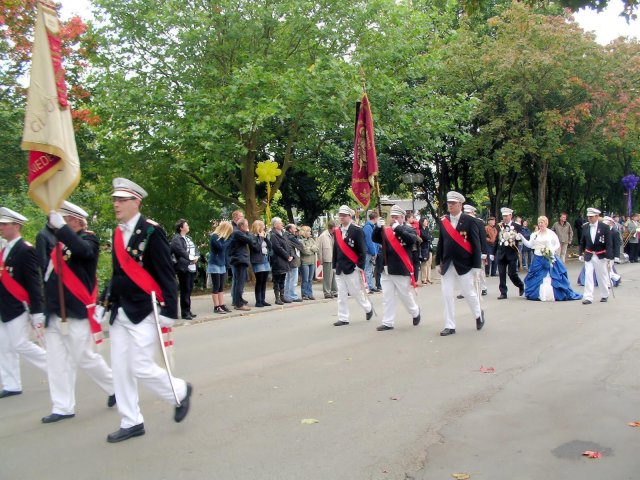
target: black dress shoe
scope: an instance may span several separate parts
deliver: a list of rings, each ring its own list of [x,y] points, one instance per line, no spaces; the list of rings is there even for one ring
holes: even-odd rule
[[[116,398],[115,394],[113,394],[109,396],[107,402],[107,406],[110,408],[116,405]]]
[[[413,325],[415,326],[419,325],[419,324],[421,320],[421,316],[420,311],[416,317],[413,317]]]
[[[481,330],[483,327],[485,322],[484,317],[484,313],[481,309],[481,315],[476,320],[476,324],[477,330]]]
[[[66,415],[53,413],[49,415],[42,418],[42,423],[54,423],[64,419],[67,419],[75,417],[75,414],[68,414]]]
[[[583,300],[582,303],[583,304],[585,305],[592,304],[592,301],[588,300]]]
[[[176,406],[175,409],[174,420],[179,423],[179,422],[183,421],[187,414],[189,410],[190,406],[190,398],[192,394],[193,389],[191,384],[187,382],[187,392],[185,398],[181,402],[180,406]]]
[[[267,307],[272,306],[271,304],[264,301],[263,300],[262,305],[263,307]]]
[[[489,292],[485,289],[486,290],[482,290],[481,294],[482,296],[486,296],[488,293]]]
[[[371,320],[372,317],[374,313],[373,306],[370,311],[366,313],[366,319],[367,321]]]
[[[309,295],[308,300],[315,300],[315,297],[314,296],[310,296]]]
[[[440,336],[446,336],[451,335],[456,333],[455,329],[444,328],[440,333]]]
[[[262,302],[257,302],[255,305],[255,307],[260,308],[264,307],[264,304],[260,303]]]
[[[604,303],[608,301],[608,297],[603,297],[605,298],[601,298],[600,302]]]
[[[375,329],[378,331],[384,331],[393,330],[394,328],[395,327],[390,327],[384,324],[379,326]]]
[[[198,315],[192,312],[189,312],[190,315],[194,318],[198,317],[196,316]]]
[[[181,318],[185,320],[192,320],[193,318],[190,314],[186,314],[185,316],[184,314]]]
[[[459,299],[463,299],[465,297],[461,294],[460,294],[455,298]]]
[[[298,303],[303,301],[303,299],[301,298],[297,298],[292,301]]]
[[[349,322],[346,322],[338,320],[339,321],[334,322],[333,326],[340,326],[349,325]]]
[[[498,300],[507,299],[507,295],[505,294],[501,294],[498,298]]]
[[[324,294],[324,298],[327,299],[332,299],[333,297],[333,295],[329,294]]]
[[[22,391],[16,391],[2,390],[0,393],[0,398],[2,398],[19,395],[22,394]]]
[[[241,297],[241,301],[244,305],[248,305],[249,302],[242,298]]]
[[[108,435],[107,440],[110,443],[115,443],[123,441],[133,437],[141,436],[145,434],[144,423],[139,424],[128,428],[120,428],[119,430]]]
[[[283,296],[282,301],[285,303],[292,303],[292,300],[285,299]]]
[[[519,296],[523,296],[524,292],[524,287],[519,287]]]

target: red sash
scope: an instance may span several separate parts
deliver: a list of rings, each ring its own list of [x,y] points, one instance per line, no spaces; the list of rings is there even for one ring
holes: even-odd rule
[[[125,274],[141,289],[150,296],[152,291],[155,291],[157,300],[163,305],[164,299],[162,291],[160,287],[150,274],[128,254],[125,248],[124,241],[121,228],[117,227],[114,236],[114,243],[113,247],[118,261]],[[162,327],[163,339],[165,347],[169,347],[174,344],[169,335],[173,330],[169,327]]]
[[[343,239],[341,231],[337,228],[334,234],[338,245],[345,256],[357,266],[358,262],[358,257],[351,247],[349,247]]]
[[[454,228],[449,219],[445,215],[441,220],[444,227],[446,231],[455,243],[457,244],[465,250],[470,254],[472,253],[472,248],[470,243],[466,241],[458,231]]]
[[[384,227],[384,229],[388,242],[399,257],[404,265],[407,269],[409,271],[412,285],[415,289],[417,286],[415,280],[413,263],[411,261],[407,253],[398,240],[395,236],[391,227]]]
[[[0,252],[0,280],[3,285],[6,289],[15,299],[24,304],[30,305],[30,300],[28,292],[6,271],[4,263],[4,247]]]
[[[62,275],[60,275],[56,251],[62,249],[62,244],[58,243],[56,247],[51,254],[51,260],[56,274],[59,278],[62,277],[63,284],[68,291],[82,303],[85,304],[92,334],[96,345],[99,345],[104,339],[100,323],[94,319],[94,315],[98,291],[97,290],[97,277],[91,294],[88,289],[64,261],[62,263]]]

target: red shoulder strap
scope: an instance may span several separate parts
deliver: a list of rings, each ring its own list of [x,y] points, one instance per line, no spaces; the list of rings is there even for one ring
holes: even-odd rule
[[[410,274],[412,285],[415,289],[417,287],[416,285],[413,264],[410,259],[406,251],[395,236],[391,227],[384,227],[385,235],[389,243],[393,249],[399,257],[404,265],[406,267]]]
[[[30,299],[28,293],[6,270],[4,262],[4,247],[0,253],[0,280],[8,292],[17,300],[22,303],[27,303],[25,304],[30,305]]]
[[[150,296],[152,291],[155,291],[158,301],[162,304],[164,300],[162,291],[157,283],[150,274],[129,255],[125,249],[122,232],[120,228],[116,228],[114,236],[114,243],[113,247],[118,261],[125,274],[141,289]]]
[[[445,215],[441,220],[444,227],[446,231],[455,243],[457,244],[465,250],[470,254],[472,253],[472,248],[470,243],[465,240],[462,236],[453,226]]]
[[[351,247],[348,246],[342,237],[341,231],[338,227],[334,232],[335,237],[338,245],[340,249],[347,258],[355,264],[357,265],[358,261],[358,257]]]

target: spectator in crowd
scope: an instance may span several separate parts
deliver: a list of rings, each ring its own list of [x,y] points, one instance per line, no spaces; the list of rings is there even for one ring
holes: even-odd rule
[[[572,243],[573,237],[573,230],[571,226],[567,221],[567,213],[563,212],[560,214],[559,221],[554,223],[551,229],[557,236],[560,242],[561,247],[559,254],[563,263],[566,263],[567,247]]]
[[[412,245],[411,250],[411,259],[413,264],[414,270],[414,281],[419,282],[420,268],[420,253],[422,240],[420,236],[420,229],[419,224],[414,213],[408,213],[406,219],[406,224],[411,227],[415,230],[416,234],[417,241]],[[418,287],[420,285],[418,282]]]
[[[290,270],[290,263],[293,258],[293,248],[288,240],[284,236],[283,221],[278,217],[272,218],[272,229],[269,236],[272,250],[271,261],[272,279],[275,297],[275,304],[280,305],[284,305],[285,279],[286,275]]]
[[[626,229],[628,233],[628,244],[629,248],[628,252],[629,258],[630,263],[638,263],[639,243],[639,236],[638,232],[640,229],[640,223],[638,223],[638,214],[634,213],[631,217],[629,221],[627,222]]]
[[[533,260],[532,256],[533,254],[532,249],[527,246],[522,242],[520,246],[521,250],[522,260],[522,265],[524,270],[528,270],[530,268],[532,260]],[[526,240],[530,240],[531,232],[529,229],[529,223],[526,219],[522,221],[522,227],[521,234]]]
[[[334,220],[329,220],[327,223],[326,230],[320,234],[317,240],[318,248],[318,259],[322,267],[324,298],[332,298],[337,296],[337,288],[335,274],[332,266],[333,260],[333,247],[335,239],[334,238],[333,233],[336,227],[336,224]]]
[[[488,218],[487,224],[485,227],[485,231],[488,248],[488,259],[487,264],[485,267],[485,275],[494,277],[497,276],[497,261],[496,256],[498,231],[496,227],[496,218],[492,216]]]
[[[574,226],[577,232],[577,244],[580,245],[582,237],[582,228],[586,221],[579,213],[574,222]]]
[[[181,319],[192,320],[196,315],[191,312],[191,297],[196,275],[196,264],[199,257],[196,247],[192,239],[187,235],[190,230],[188,223],[185,219],[179,219],[175,225],[175,233],[171,242],[171,252],[174,258],[174,267],[178,278],[180,294]]]
[[[378,254],[380,250],[380,245],[372,241],[372,234],[377,222],[378,217],[378,213],[374,211],[369,212],[368,220],[363,227],[364,237],[365,235],[366,250],[365,269],[364,269],[367,286],[370,293],[375,293],[379,291],[375,286],[374,277],[374,269]]]
[[[285,278],[285,291],[283,300],[285,303],[298,302],[302,302],[302,298],[297,295],[296,288],[298,280],[299,268],[301,264],[300,253],[303,248],[298,236],[298,227],[294,224],[288,224],[285,228],[284,236],[288,240],[292,247],[292,259],[290,262],[290,269]]]
[[[253,237],[249,232],[248,220],[241,218],[237,224],[237,229],[233,233],[229,247],[229,263],[231,267],[234,280],[232,286],[232,303],[235,310],[246,311],[250,310],[243,298],[244,289],[247,279],[247,271],[250,264],[249,247],[254,241]]]
[[[431,253],[432,235],[429,228],[429,221],[426,217],[422,217],[419,223],[420,227],[420,238],[422,239],[422,243],[420,246],[420,263],[421,261],[420,275],[421,281],[423,285],[429,285],[433,283],[431,273],[432,256]]]
[[[229,313],[231,310],[225,305],[224,298],[224,288],[226,276],[228,259],[228,250],[233,232],[233,226],[231,222],[227,221],[223,221],[218,224],[210,237],[210,249],[207,272],[211,276],[212,292],[212,298],[214,305],[214,313],[222,314]]]
[[[265,224],[260,220],[255,220],[252,225],[251,229],[251,233],[254,237],[254,241],[251,245],[250,259],[253,271],[255,275],[255,296],[256,302],[255,306],[259,308],[272,305],[266,302],[266,286],[269,273],[271,269],[269,260],[270,242],[266,234]]]
[[[312,237],[311,227],[307,226],[301,226],[300,231],[301,236],[300,241],[303,247],[301,251],[301,265],[300,267],[302,280],[301,283],[302,300],[315,300],[313,293],[313,284],[316,268],[316,255],[318,251],[318,246],[315,238]]]

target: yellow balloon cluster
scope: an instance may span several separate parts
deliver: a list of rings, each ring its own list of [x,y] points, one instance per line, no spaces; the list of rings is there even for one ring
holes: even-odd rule
[[[283,172],[278,166],[277,162],[270,160],[258,162],[255,172],[257,176],[259,182],[264,182],[271,183],[275,182],[277,177]]]

